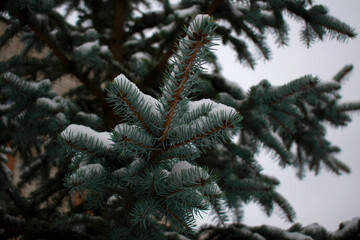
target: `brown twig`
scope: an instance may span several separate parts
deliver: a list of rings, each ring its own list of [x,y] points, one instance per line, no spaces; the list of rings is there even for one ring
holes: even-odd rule
[[[221,130],[228,128],[234,128],[234,126],[229,122],[225,122],[227,123],[222,126],[218,127],[199,135],[193,137],[184,141],[168,147],[165,151],[164,149],[163,152],[179,147],[198,140],[210,135]]]
[[[124,32],[124,21],[125,5],[125,1],[123,0],[115,0],[114,3],[114,16],[113,23],[112,34],[109,46],[114,56],[117,61],[122,62],[122,43]]]
[[[95,152],[88,150],[90,149],[78,147],[71,142],[70,140],[66,140],[65,144],[66,142],[66,146],[67,145],[76,150],[84,152],[99,158],[99,157],[103,157],[101,156]]]
[[[160,149],[156,151],[153,152],[151,159],[152,159],[152,163],[160,162],[163,159],[157,159],[157,157],[161,154],[165,153],[168,151],[178,147],[183,146],[191,142],[198,140],[214,133],[223,129],[228,128],[234,128],[234,126],[228,121],[229,122],[225,122],[223,126],[218,127],[199,135],[193,137],[184,141],[168,147],[166,148]]]
[[[172,120],[172,118],[175,112],[176,107],[181,98],[180,96],[189,78],[190,72],[197,55],[201,48],[206,42],[206,34],[201,33],[193,40],[196,40],[192,45],[190,49],[192,49],[191,55],[190,55],[185,64],[185,67],[183,73],[180,78],[181,78],[181,80],[177,89],[173,97],[171,98],[173,99],[170,103],[170,108],[168,113],[165,118],[166,120],[164,124],[163,130],[161,134],[161,138],[160,143],[164,142],[166,139]]]
[[[153,146],[151,146],[145,145],[141,143],[135,142],[125,136],[122,138],[122,141],[133,144],[142,148],[149,149],[153,150]]]
[[[142,118],[140,114],[134,107],[127,98],[127,95],[122,93],[120,90],[117,94],[117,98],[118,96],[128,107],[133,113],[143,126],[147,132],[148,134],[152,135],[152,133],[149,127],[146,123],[144,119]]]

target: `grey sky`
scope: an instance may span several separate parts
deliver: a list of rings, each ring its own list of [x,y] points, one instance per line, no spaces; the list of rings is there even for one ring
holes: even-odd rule
[[[274,160],[264,154],[258,156],[264,168],[264,172],[270,175],[275,176],[281,181],[279,192],[287,198],[297,212],[297,221],[304,225],[317,222],[330,230],[335,230],[340,222],[360,215],[360,158],[360,113],[355,113],[349,126],[341,130],[328,129],[328,138],[334,144],[340,147],[343,151],[337,157],[350,166],[353,171],[350,175],[335,176],[323,169],[317,177],[312,173],[308,173],[303,181],[298,180],[293,169],[281,169]],[[300,24],[291,20],[291,40],[288,47],[278,48],[271,38],[270,42],[273,53],[272,60],[265,62],[260,60],[254,71],[241,66],[235,59],[235,55],[228,49],[222,47],[218,49],[225,76],[238,84],[245,90],[263,79],[267,79],[274,85],[280,85],[306,74],[312,74],[318,76],[323,80],[329,80],[346,64],[354,64],[355,68],[353,73],[343,86],[341,93],[343,97],[342,102],[360,100],[360,38],[343,43],[332,40],[317,43],[308,50],[299,40]],[[360,8],[360,0],[317,0],[316,3],[328,6],[331,14],[355,28],[359,32],[360,30],[360,16],[358,12]],[[256,204],[251,204],[245,208],[244,224],[253,225],[267,224],[282,227],[288,227],[292,225],[285,222],[275,213],[271,218],[267,218]]]

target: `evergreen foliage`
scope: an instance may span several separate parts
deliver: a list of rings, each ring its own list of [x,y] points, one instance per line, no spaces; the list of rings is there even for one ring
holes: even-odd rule
[[[323,82],[317,77],[306,75],[277,87],[265,79],[245,93],[241,88],[231,85],[221,74],[220,65],[213,50],[215,38],[233,47],[240,62],[254,69],[258,53],[265,59],[270,59],[271,53],[266,41],[267,33],[272,33],[279,45],[288,45],[288,27],[285,14],[304,24],[300,36],[307,48],[317,41],[327,38],[343,41],[356,36],[354,29],[328,14],[327,7],[303,0],[225,1],[183,0],[176,4],[166,0],[156,2],[161,9],[154,9],[155,1],[140,0],[126,1],[119,0],[31,1],[4,0],[0,4],[1,20],[8,26],[0,38],[0,51],[5,51],[15,37],[21,38],[22,48],[18,54],[0,62],[0,182],[0,238],[49,239],[358,239],[360,230],[359,217],[341,224],[338,231],[331,233],[318,225],[303,226],[296,224],[286,231],[269,226],[250,227],[241,224],[244,204],[254,201],[270,216],[277,208],[287,221],[294,222],[295,212],[288,201],[275,190],[280,181],[262,173],[262,168],[255,156],[263,148],[269,149],[282,167],[295,167],[299,178],[303,178],[307,170],[318,174],[322,166],[338,175],[351,172],[349,167],[335,156],[341,150],[326,139],[325,126],[343,127],[351,121],[349,113],[360,109],[360,102],[340,103],[339,88],[353,67],[346,66],[336,74],[331,81]],[[204,227],[196,233],[194,216],[208,209],[212,210],[217,226]],[[62,77],[81,83],[64,94],[56,93],[52,88]],[[11,155],[20,160],[20,179],[14,183],[6,163]],[[73,24],[68,21],[72,12],[78,14],[77,22]],[[29,184],[36,186],[26,194]],[[256,52],[250,51],[249,44],[255,46]],[[205,64],[210,67],[211,71],[204,72]],[[235,224],[228,225],[233,215]]]

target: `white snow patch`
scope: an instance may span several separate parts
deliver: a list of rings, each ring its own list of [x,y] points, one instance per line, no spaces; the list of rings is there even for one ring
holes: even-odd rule
[[[227,115],[230,115],[237,111],[233,108],[223,104],[219,103],[215,103],[214,102],[213,107],[210,113],[214,113],[214,114],[219,112],[223,112]]]
[[[305,102],[304,103],[304,104],[306,115],[307,116],[309,120],[313,120],[315,117],[315,115],[312,111],[314,107]]]
[[[42,88],[51,86],[51,83],[49,79],[45,79],[38,82],[26,81],[23,80],[16,75],[10,72],[6,72],[3,76],[6,80],[11,82],[17,85],[18,86],[19,84],[22,88],[23,87],[22,84],[25,83],[28,89],[30,89],[34,91],[36,91]]]
[[[42,97],[43,98],[38,98],[36,101],[36,105],[41,106],[51,111],[58,111],[61,106],[60,104],[51,99]]]
[[[107,204],[111,204],[115,201],[121,198],[121,197],[116,194],[115,194],[111,196],[110,196],[107,201]]]
[[[6,104],[0,104],[0,111],[4,111],[2,112],[9,110],[11,108],[16,104],[14,103],[8,103]]]
[[[147,103],[150,108],[150,112],[151,111],[153,115],[160,117],[159,104],[160,104],[158,100],[149,95],[145,94],[143,94],[143,98],[146,103]]]
[[[108,46],[106,45],[101,45],[100,50],[100,52],[104,54],[111,53]]]
[[[205,14],[198,14],[192,21],[189,26],[188,29],[191,32],[196,32],[198,31],[197,24],[198,24],[203,21],[210,21],[211,17],[209,15]]]
[[[93,138],[95,142],[99,142],[102,146],[106,148],[110,148],[112,143],[111,139],[110,134],[109,132],[97,132],[90,128],[82,125],[74,124],[70,124],[61,134],[61,136],[68,140],[73,140],[77,136],[80,134],[86,135],[89,139]]]
[[[284,237],[290,240],[313,240],[313,238],[311,238],[311,237],[300,233],[294,232],[284,232]]]
[[[85,20],[85,21],[81,23],[81,27],[84,28],[90,27],[93,26],[92,21],[91,19],[89,19]]]
[[[35,14],[35,17],[37,20],[42,22],[43,21],[48,21],[48,16],[45,14]]]
[[[146,60],[151,60],[151,58],[149,54],[144,52],[138,52],[132,55],[132,57],[133,57],[139,61]]]
[[[139,44],[137,43],[141,40],[137,39],[132,39],[134,40],[129,40],[125,42],[124,43],[123,45],[124,47],[130,45],[134,45]]]
[[[263,18],[270,22],[273,22],[275,18],[272,12],[263,10],[261,10],[261,14]]]
[[[303,230],[306,232],[308,231],[311,232],[316,232],[321,229],[323,228],[317,223],[315,223],[305,226]]]
[[[201,99],[203,100],[195,101],[191,101],[188,103],[189,111],[193,111],[197,109],[201,108],[202,105],[210,105],[212,108],[210,112],[209,113],[215,114],[219,112],[223,112],[227,115],[233,114],[236,110],[233,108],[223,104],[214,102],[210,99]]]
[[[238,18],[243,17],[243,13],[238,9],[236,7],[232,7],[231,10],[236,17]]]
[[[96,41],[87,42],[75,48],[75,50],[83,53],[87,53],[92,50],[98,48],[98,49],[100,48],[99,41],[100,40],[94,40]]]
[[[190,164],[190,163],[186,161],[183,161],[176,163],[173,167],[171,171],[171,174],[180,174],[182,170],[186,170],[194,168],[196,168],[195,166]]]
[[[175,13],[178,16],[183,18],[186,17],[190,17],[196,15],[199,11],[198,7],[195,5],[194,5],[189,8],[181,9],[176,10]]]
[[[360,229],[360,217],[356,217],[351,220],[352,221],[347,221],[340,224],[344,225],[341,229],[336,231],[332,234],[335,238],[339,238],[347,235],[345,234],[348,233],[350,230],[351,232],[354,231],[354,232],[357,231],[357,233]]]
[[[164,26],[159,29],[161,33],[162,32],[169,32],[173,31],[176,27],[175,22],[173,22],[169,24]]]
[[[201,99],[203,100],[195,101],[190,101],[188,104],[188,110],[189,112],[194,111],[201,108],[202,105],[208,105],[212,106],[214,102],[209,99]]]
[[[198,171],[196,171],[197,175],[195,175],[191,176],[192,180],[193,181],[198,182],[201,178],[203,179],[207,179],[209,176],[209,174],[203,169],[199,167],[193,165],[186,161],[180,161],[173,166],[171,171],[170,174],[171,177],[180,177],[182,172],[186,172],[193,169],[194,170],[198,169]]]
[[[75,114],[81,118],[88,119],[92,121],[100,121],[100,118],[95,114],[91,113],[77,112],[79,113]]]
[[[88,174],[92,172],[100,173],[103,169],[103,166],[101,164],[97,163],[93,164],[90,164],[83,166],[80,167],[77,171],[81,170],[82,171],[86,174]]]
[[[56,28],[55,28],[49,33],[54,36],[60,31]]]
[[[137,86],[134,84],[129,80],[127,78],[124,74],[121,74],[117,76],[114,80],[114,83],[115,81],[118,85],[122,86],[126,84],[134,85],[132,86],[134,87],[138,90]]]
[[[126,78],[126,76],[122,74],[120,74],[113,80],[122,88],[128,84],[129,85],[134,89],[134,93],[135,95],[140,94],[140,101],[142,102],[146,102],[150,108],[151,113],[155,115],[156,116],[160,116],[159,107],[158,109],[159,103],[160,102],[156,99],[147,94],[143,94],[136,85]]]

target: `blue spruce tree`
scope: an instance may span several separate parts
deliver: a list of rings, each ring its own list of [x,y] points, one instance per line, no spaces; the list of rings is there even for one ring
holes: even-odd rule
[[[279,183],[276,178],[263,174],[261,166],[255,156],[263,147],[273,151],[281,166],[296,168],[298,177],[303,179],[306,169],[318,173],[323,166],[337,174],[350,173],[349,167],[334,155],[341,150],[325,139],[325,125],[329,123],[336,127],[344,126],[351,121],[349,112],[360,110],[360,102],[339,104],[341,81],[352,71],[352,66],[346,66],[329,82],[322,82],[316,77],[305,75],[277,88],[265,79],[245,93],[238,87],[234,87],[221,75],[219,63],[213,50],[215,37],[224,44],[232,46],[240,62],[254,68],[256,55],[249,50],[248,43],[253,44],[265,60],[270,58],[270,50],[266,43],[266,34],[271,30],[281,46],[288,43],[288,27],[283,14],[304,21],[301,38],[307,46],[328,37],[343,41],[356,35],[351,27],[328,14],[326,7],[302,0],[236,1],[181,1],[177,4],[167,1],[157,1],[161,9],[154,9],[154,1],[91,0],[59,1],[17,1],[5,0],[0,3],[1,21],[7,26],[0,38],[0,49],[5,52],[12,39],[21,38],[21,46],[17,54],[0,62],[0,129],[1,133],[0,160],[0,239],[43,239],[280,239],[358,239],[360,230],[360,218],[342,223],[337,231],[331,233],[319,225],[302,226],[298,223],[286,230],[268,226],[251,227],[241,224],[243,205],[254,200],[269,216],[277,207],[288,221],[295,221],[295,212],[288,201],[275,190]],[[208,226],[196,231],[194,216],[209,208],[213,211],[218,226]],[[6,163],[12,154],[19,161],[20,177],[14,182]],[[53,90],[61,78],[78,82],[77,86],[62,94]],[[67,21],[72,12],[77,14],[76,24]],[[234,224],[228,224],[231,213],[236,217]],[[214,70],[205,73],[205,63]]]

